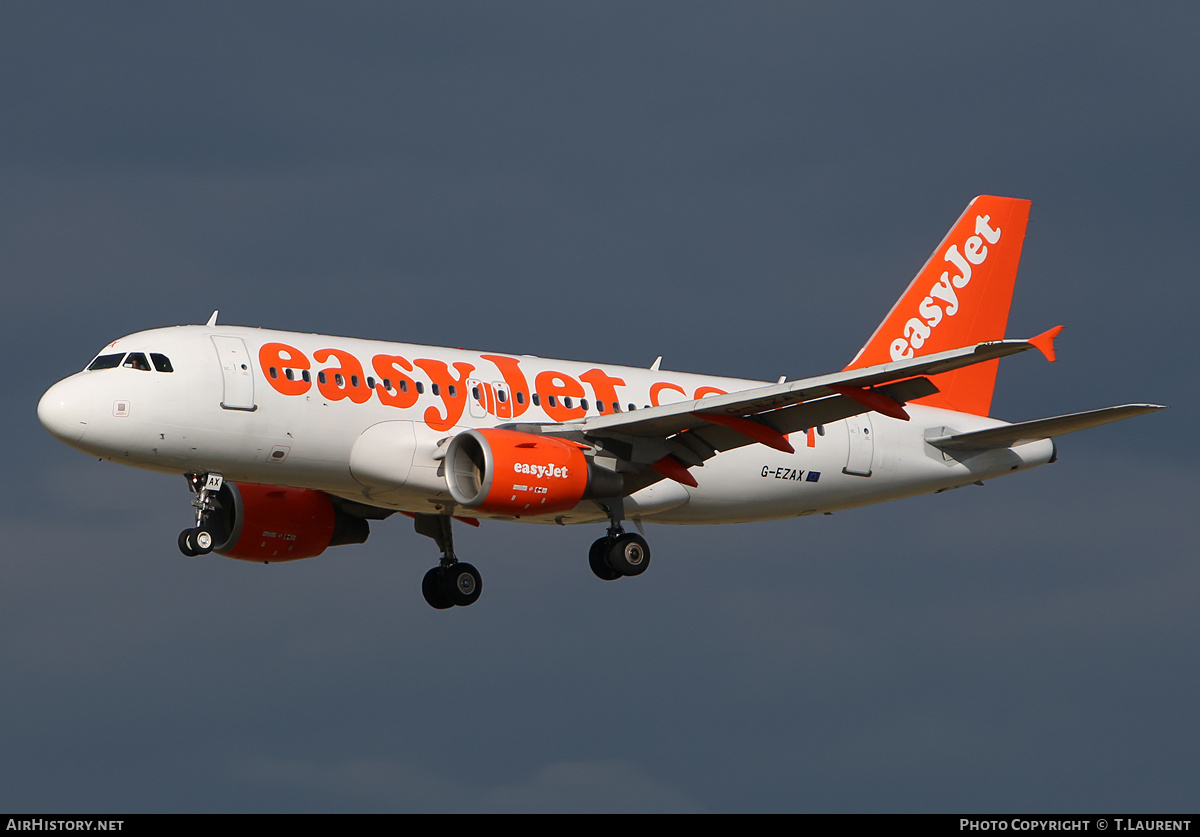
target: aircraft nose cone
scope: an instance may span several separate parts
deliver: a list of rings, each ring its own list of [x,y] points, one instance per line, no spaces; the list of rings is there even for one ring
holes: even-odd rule
[[[79,388],[72,385],[71,378],[53,385],[41,398],[38,405],[38,416],[41,423],[51,434],[65,442],[72,443],[78,442],[87,430],[88,404]]]

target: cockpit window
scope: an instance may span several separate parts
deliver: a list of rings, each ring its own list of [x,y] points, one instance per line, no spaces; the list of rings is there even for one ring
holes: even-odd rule
[[[122,365],[126,368],[131,368],[143,371],[150,371],[150,366],[146,358],[145,354],[138,352],[133,352],[128,355]]]
[[[88,370],[94,370],[114,368],[118,367],[124,357],[124,353],[118,353],[116,354],[100,355],[88,366]]]
[[[121,367],[145,371],[150,371],[151,365],[147,358],[145,353],[140,352],[128,353],[104,354],[95,358],[87,368],[90,371]],[[173,367],[168,357],[160,353],[150,353],[149,357],[153,363],[153,368],[159,372],[173,373]]]

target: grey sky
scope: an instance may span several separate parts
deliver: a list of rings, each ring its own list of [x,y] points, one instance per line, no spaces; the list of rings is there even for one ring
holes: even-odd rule
[[[1194,351],[1196,272],[1197,13],[1188,4],[855,4],[573,3],[303,4],[11,3],[0,6],[0,272],[9,378],[0,601],[0,809],[32,811],[1177,811],[1196,809],[1199,575],[1195,557]],[[1057,365],[1022,355],[1002,364],[993,413],[1013,421],[1132,401],[1166,402],[1172,410],[1062,439],[1058,464],[975,488],[827,517],[724,527],[649,527],[655,566],[642,578],[600,584],[583,559],[596,531],[490,524],[458,534],[458,550],[484,573],[484,596],[473,608],[433,612],[418,585],[436,550],[403,519],[377,525],[368,543],[288,566],[181,557],[173,541],[191,511],[183,480],[101,464],[58,443],[36,424],[36,398],[114,338],[144,328],[204,320],[219,307],[222,322],[625,363],[769,379],[834,371],[853,356],[971,197],[984,192],[1034,200],[1008,333],[1024,337],[1065,322]]]

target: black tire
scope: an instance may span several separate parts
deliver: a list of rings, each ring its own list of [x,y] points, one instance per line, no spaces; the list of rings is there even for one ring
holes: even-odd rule
[[[425,574],[422,584],[422,592],[425,599],[430,606],[436,609],[448,609],[454,605],[446,594],[442,571],[442,567],[438,566],[431,569]]]
[[[479,599],[482,589],[481,575],[474,566],[467,563],[460,562],[443,569],[444,589],[448,599],[456,606],[469,606]]]
[[[607,563],[615,571],[624,576],[634,576],[639,575],[647,569],[650,559],[650,552],[648,544],[640,535],[632,533],[625,533],[614,539],[607,552]]]
[[[612,581],[621,578],[621,573],[617,572],[608,564],[607,553],[611,544],[609,538],[605,537],[599,539],[593,543],[589,551],[589,564],[592,571],[599,579],[606,581]]]
[[[179,534],[178,541],[178,547],[182,554],[188,557],[196,557],[199,553],[195,544],[193,536],[195,531],[194,529],[185,529]]]

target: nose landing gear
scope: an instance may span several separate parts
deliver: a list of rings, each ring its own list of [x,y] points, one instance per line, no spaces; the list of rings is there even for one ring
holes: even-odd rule
[[[215,498],[223,484],[223,478],[219,473],[186,474],[190,491],[195,495],[191,504],[196,508],[196,526],[182,531],[178,539],[179,550],[186,556],[191,557],[211,553],[215,542],[212,530],[206,525],[209,517],[216,509]]]
[[[178,540],[179,549],[186,556],[191,557],[211,553],[214,541],[211,532],[202,527],[184,529],[180,534]]]

